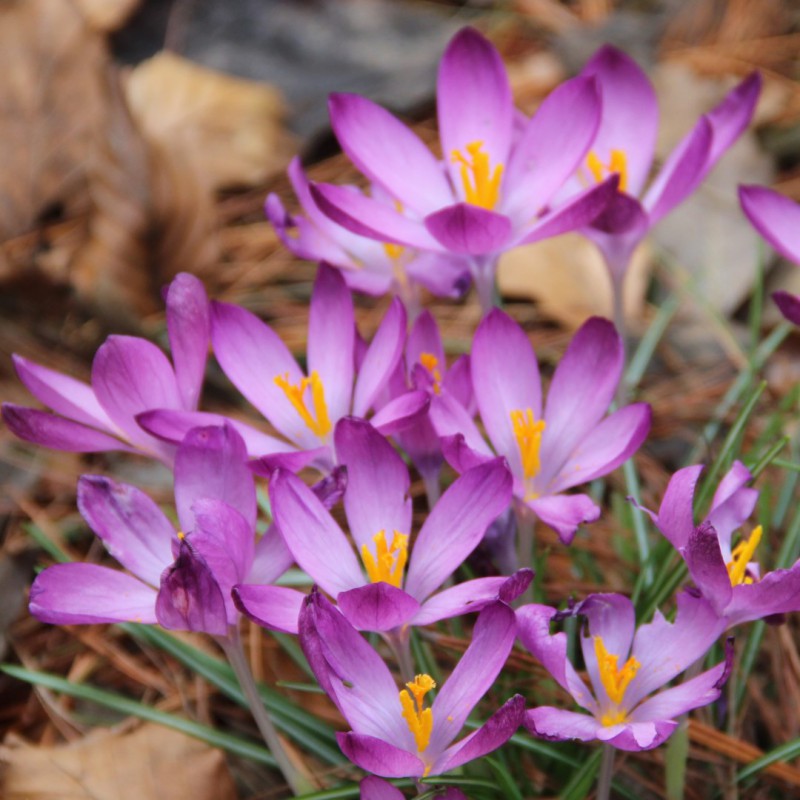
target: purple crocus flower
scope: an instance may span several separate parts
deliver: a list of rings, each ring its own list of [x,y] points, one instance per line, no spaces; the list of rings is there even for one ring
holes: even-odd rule
[[[171,465],[176,447],[152,436],[140,427],[136,419],[141,412],[156,408],[196,410],[202,386],[209,341],[208,301],[202,283],[190,274],[180,273],[166,290],[167,327],[174,366],[157,346],[144,339],[127,336],[110,336],[98,350],[94,358],[90,385],[15,355],[14,361],[19,377],[33,395],[57,414],[5,403],[2,416],[13,433],[22,439],[55,449],[76,452],[118,450],[143,453]]]
[[[678,717],[693,709],[715,701],[728,675],[733,655],[732,646],[727,647],[724,661],[680,685],[654,693],[705,655],[725,627],[706,600],[684,593],[678,596],[678,611],[674,623],[670,623],[657,611],[653,622],[635,628],[635,611],[629,599],[617,594],[592,594],[573,611],[587,618],[587,630],[580,637],[582,653],[591,686],[591,692],[567,658],[567,638],[565,633],[550,634],[550,622],[560,613],[550,607],[532,604],[517,610],[519,639],[586,713],[544,706],[526,710],[523,724],[533,735],[555,741],[574,739],[584,741],[599,740],[622,750],[636,751],[654,748],[667,739],[678,725]]]
[[[352,298],[339,271],[321,264],[311,298],[307,352],[308,374],[304,372],[276,333],[253,314],[238,306],[216,302],[211,304],[211,338],[216,357],[227,377],[285,438],[280,439],[237,424],[237,428],[247,444],[249,455],[262,457],[253,466],[259,474],[269,475],[277,466],[295,471],[310,464],[327,473],[337,463],[333,447],[333,432],[336,422],[347,414],[365,416],[374,408],[379,394],[401,358],[406,334],[406,315],[401,301],[394,300],[362,359],[357,378],[355,374],[356,332]],[[178,442],[188,429],[199,424],[221,424],[226,418],[214,414],[158,410],[139,416],[140,422],[152,433]],[[426,410],[429,399],[424,391],[409,392],[382,407],[372,417],[373,424],[383,432],[392,433]]]
[[[340,270],[349,288],[371,295],[381,295],[390,291],[400,297],[412,314],[419,306],[418,285],[423,286],[437,296],[460,297],[469,286],[469,275],[463,258],[417,250],[392,243],[384,243],[356,234],[335,222],[320,210],[311,192],[299,159],[295,158],[289,165],[288,175],[303,210],[303,215],[289,215],[277,194],[269,194],[265,207],[267,215],[285,246],[298,257],[311,261],[324,262]],[[381,198],[380,187],[374,187],[372,197]],[[354,187],[346,187],[353,191],[359,191]]]
[[[777,252],[790,261],[800,265],[800,206],[788,198],[772,190],[759,186],[740,186],[739,191],[740,203],[745,214],[756,229]],[[772,293],[774,299],[784,317],[796,325],[800,325],[800,297],[784,291]]]
[[[375,776],[368,776],[360,782],[360,800],[405,800],[403,793],[391,784],[384,780]],[[468,800],[466,796],[458,789],[454,787],[449,787],[436,793],[436,800]]]
[[[479,729],[453,744],[474,706],[492,685],[509,654],[515,635],[514,613],[504,604],[496,603],[483,610],[476,621],[472,641],[451,675],[441,686],[432,704],[427,695],[437,684],[428,674],[418,675],[399,691],[394,678],[383,660],[354,628],[320,593],[315,591],[308,598],[300,615],[300,642],[317,680],[351,726],[351,732],[336,734],[340,747],[351,761],[368,772],[387,778],[406,777],[420,778],[443,773],[485,755],[505,743],[518,728],[524,708],[524,699],[519,695],[511,698]]]
[[[483,577],[434,593],[476,547],[490,522],[509,505],[512,481],[502,459],[496,459],[467,472],[454,483],[432,509],[415,540],[413,551],[408,545],[411,532],[410,482],[407,467],[388,442],[366,421],[346,417],[336,427],[336,450],[349,475],[343,503],[357,554],[345,533],[311,490],[290,471],[276,470],[269,487],[274,517],[295,560],[327,594],[334,598],[344,614],[358,629],[385,632],[404,632],[407,625],[422,625],[477,610],[499,598],[510,602],[528,586],[533,573],[523,569],[516,577]],[[256,621],[261,621],[261,587],[239,587],[235,590],[241,607]]]
[[[179,532],[151,499],[137,488],[99,476],[83,476],[78,485],[78,504],[80,512],[114,558],[131,574],[91,563],[59,564],[45,569],[34,581],[30,594],[30,612],[41,621],[57,624],[87,624],[128,621],[160,625],[169,629],[202,631],[225,639],[240,618],[230,594],[233,585],[248,579],[272,583],[292,564],[292,558],[276,531],[269,532],[256,543],[256,499],[253,475],[246,465],[244,442],[231,427],[192,429],[177,451],[175,461],[175,502],[180,528]],[[264,587],[273,597],[274,615],[263,622],[279,630],[296,633],[299,604],[283,587]]]
[[[592,146],[568,192],[585,191],[586,185],[605,180],[611,173],[619,176],[618,190],[606,209],[583,231],[601,250],[618,292],[634,250],[654,225],[695,190],[719,159],[741,134],[751,119],[761,84],[760,75],[753,73],[726,96],[720,104],[703,116],[667,158],[655,179],[645,188],[653,163],[658,124],[658,110],[656,96],[650,81],[634,60],[608,44],[600,49],[581,71],[582,78],[595,78],[602,97],[602,121]]]
[[[495,452],[505,457],[514,476],[514,495],[520,508],[526,508],[557,531],[563,542],[570,543],[579,524],[596,520],[601,511],[586,494],[564,494],[565,490],[609,473],[631,456],[645,439],[650,427],[651,411],[645,403],[630,404],[605,417],[624,367],[621,340],[610,321],[592,317],[578,330],[557,368],[542,412],[541,386],[537,361],[528,337],[519,325],[501,311],[495,309],[480,323],[474,338],[471,356],[473,386],[480,416]],[[451,396],[441,395],[433,399],[429,415],[443,440],[444,457],[460,472],[495,456],[468,413]]]
[[[693,524],[694,491],[703,466],[690,466],[675,473],[668,484],[658,514],[650,514],[657,527],[684,559],[695,585],[729,627],[749,621],[800,610],[800,560],[789,569],[778,569],[763,575],[754,557],[763,534],[760,524],[733,546],[733,535],[746,521],[754,509],[759,492],[746,486],[752,477],[744,465],[737,461],[719,484],[706,517],[698,527]]]
[[[345,187],[312,184],[311,192],[319,207],[335,221],[361,235],[418,250],[461,256],[470,270],[485,308],[491,304],[497,256],[515,246],[550,237],[588,224],[600,213],[615,192],[616,179],[612,177],[602,188],[591,187],[553,208],[553,197],[584,160],[599,125],[601,110],[598,91],[593,78],[576,78],[555,89],[520,133],[515,135],[515,109],[503,62],[492,44],[472,28],[465,28],[452,39],[440,63],[437,88],[438,121],[444,163],[440,162],[413,132],[387,111],[360,96],[336,94],[330,98],[331,121],[340,145],[360,171],[397,203],[397,208]]]

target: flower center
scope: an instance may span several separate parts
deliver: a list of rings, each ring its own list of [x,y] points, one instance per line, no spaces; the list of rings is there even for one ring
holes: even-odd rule
[[[427,749],[431,736],[433,724],[433,716],[431,708],[423,708],[424,697],[430,690],[436,687],[435,681],[427,674],[416,675],[414,682],[406,683],[407,689],[400,690],[399,697],[402,708],[402,715],[415,739],[419,754]]]
[[[732,559],[726,566],[732,587],[742,584],[752,584],[753,578],[747,575],[747,567],[762,537],[763,529],[760,525],[753,529],[749,538],[741,542],[732,550]]]
[[[619,190],[623,192],[627,190],[628,177],[627,172],[627,158],[625,152],[619,149],[611,149],[609,161],[607,165],[603,163],[595,151],[590,151],[586,158],[586,166],[594,179],[596,183],[600,183],[605,177],[615,173],[619,175]]]
[[[540,457],[541,438],[547,423],[543,420],[535,420],[531,407],[524,410],[511,410],[510,415],[514,435],[519,451],[525,480],[529,481],[536,477],[541,468]],[[530,491],[526,494],[526,499],[535,499],[537,493]]]
[[[287,398],[308,428],[320,438],[324,438],[330,433],[332,426],[328,414],[323,385],[317,371],[312,371],[311,376],[302,378],[296,386],[289,383],[288,374],[275,376],[274,381],[284,392]],[[310,388],[310,397],[313,410],[313,415],[307,406],[304,397],[307,388]]]
[[[387,545],[385,531],[381,530],[372,538],[375,545],[375,557],[366,543],[362,545],[362,559],[371,583],[384,582],[400,589],[403,577],[403,570],[407,561],[408,553],[408,536],[395,531],[391,543]]]
[[[453,163],[461,164],[460,175],[465,194],[466,202],[489,210],[493,209],[499,200],[500,183],[503,171],[503,165],[497,165],[492,172],[490,165],[489,154],[483,151],[483,141],[476,141],[466,145],[466,158],[460,150],[452,150],[451,157]]]
[[[393,262],[399,260],[405,252],[405,246],[393,243],[385,242],[382,246],[387,255]]]
[[[603,714],[601,721],[603,725],[608,726],[618,724],[626,719],[627,712],[620,708],[626,690],[630,683],[636,675],[641,665],[639,661],[632,655],[620,669],[618,665],[620,656],[608,653],[601,636],[593,637],[600,678],[603,686],[610,700],[617,708],[610,710]]]
[[[433,379],[433,390],[436,395],[441,394],[441,385],[442,377],[441,372],[438,367],[438,358],[430,353],[422,352],[419,359],[421,365],[426,369]]]

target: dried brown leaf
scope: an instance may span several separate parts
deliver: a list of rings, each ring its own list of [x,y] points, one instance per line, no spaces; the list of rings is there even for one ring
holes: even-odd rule
[[[74,0],[86,20],[93,29],[104,32],[110,32],[120,29],[133,13],[141,5],[141,0]]]

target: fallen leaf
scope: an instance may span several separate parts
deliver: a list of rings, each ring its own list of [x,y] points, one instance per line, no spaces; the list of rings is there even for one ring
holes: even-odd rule
[[[119,29],[131,16],[139,6],[142,0],[74,0],[86,20],[93,29],[104,32],[111,32]]]
[[[143,724],[132,732],[120,733],[110,730],[96,731],[75,743],[54,747],[38,747],[16,740],[6,743],[0,750],[0,759],[5,765],[2,796],[7,800],[165,800],[233,800],[237,794],[222,752],[179,732],[153,724]]]

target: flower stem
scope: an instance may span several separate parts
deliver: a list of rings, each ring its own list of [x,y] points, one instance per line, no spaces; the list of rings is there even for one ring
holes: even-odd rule
[[[400,631],[395,630],[391,631],[384,636],[396,659],[401,676],[404,683],[414,682],[416,673],[413,658],[411,653],[410,638],[408,628]]]
[[[494,307],[502,306],[500,295],[496,283],[497,257],[493,256],[479,256],[472,259],[471,269],[474,283],[479,299],[483,317]]]
[[[530,511],[522,505],[515,504],[515,512],[517,523],[517,568],[532,567],[536,572],[535,553],[535,519]],[[533,602],[533,581],[520,598],[519,602],[525,604]]]
[[[316,788],[302,775],[289,758],[278,733],[262,701],[245,656],[238,629],[235,629],[231,636],[218,640],[224,651],[248,702],[251,713],[262,736],[279,767],[294,796],[298,796],[311,792]]]
[[[609,800],[611,792],[611,785],[614,769],[615,748],[606,743],[603,747],[603,751],[600,769],[597,786],[596,800]]]
[[[422,475],[425,488],[428,506],[429,513],[438,501],[441,494],[440,479],[440,471],[438,468],[435,472],[426,470]]]

